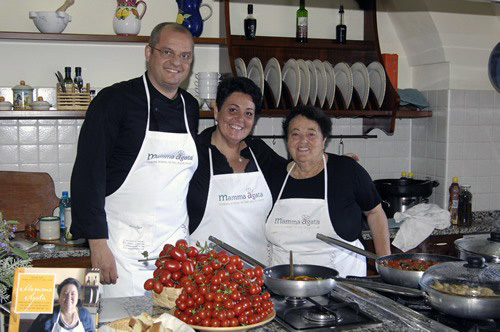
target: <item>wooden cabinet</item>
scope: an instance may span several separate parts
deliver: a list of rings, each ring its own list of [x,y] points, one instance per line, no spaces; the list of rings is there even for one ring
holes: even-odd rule
[[[37,260],[33,260],[32,263],[33,267],[47,267],[82,268],[91,268],[90,256],[85,256],[83,257],[77,257],[57,258]]]
[[[452,234],[448,235],[437,235],[431,236],[424,240],[420,245],[405,253],[428,253],[446,255],[456,257],[458,257],[458,252],[455,247],[454,242],[455,240],[463,237],[463,234]],[[373,275],[377,274],[374,260],[368,258],[368,275]],[[376,252],[372,240],[362,240],[363,246],[364,244],[366,250],[372,252]],[[402,251],[395,247],[391,245],[391,253],[395,254],[398,253],[402,253]]]
[[[337,45],[333,39],[311,39],[306,43],[296,43],[294,38],[257,36],[256,40],[245,40],[243,36],[231,34],[230,13],[230,0],[222,0],[219,26],[223,35],[219,38],[195,38],[195,44],[200,46],[207,45],[219,45],[221,71],[230,67],[233,75],[236,75],[234,59],[240,57],[248,64],[252,57],[258,57],[264,65],[273,57],[277,59],[282,67],[289,58],[309,60],[319,59],[328,61],[334,65],[339,62],[345,62],[349,64],[361,62],[367,65],[375,60],[383,63],[378,40],[376,13],[376,0],[357,0],[360,9],[364,11],[364,40],[349,40],[343,45]],[[378,128],[390,134],[394,132],[396,119],[401,118],[420,118],[433,116],[431,111],[419,111],[407,108],[403,109],[399,106],[399,96],[387,76],[386,81],[386,91],[383,103],[379,106],[375,96],[371,92],[366,106],[362,108],[359,96],[353,92],[353,100],[349,105],[345,105],[341,94],[336,93],[334,105],[329,109],[323,106],[326,114],[338,118],[363,118],[363,134],[367,133],[374,128]],[[56,34],[9,32],[0,32],[0,39],[29,42],[65,42],[72,43],[76,42],[111,43],[134,43],[147,44],[149,36],[132,36],[73,34]],[[79,111],[18,111],[0,112],[0,119],[16,119],[21,118],[44,119],[55,118],[59,119],[84,118],[85,110]],[[291,105],[289,93],[286,86],[283,90],[282,101],[278,108],[270,107],[270,87],[264,86],[264,107],[260,116],[273,117],[281,117],[286,115]],[[213,112],[200,111],[200,118],[213,118]],[[226,62],[229,57],[229,66]]]

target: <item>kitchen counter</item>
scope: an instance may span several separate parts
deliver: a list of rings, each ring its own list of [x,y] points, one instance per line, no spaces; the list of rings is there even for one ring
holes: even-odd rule
[[[500,211],[481,211],[479,212],[473,212],[473,222],[472,226],[468,227],[462,227],[453,225],[449,227],[442,230],[436,229],[432,232],[431,236],[442,235],[471,234],[488,233],[492,232],[496,228],[500,228]],[[372,238],[370,230],[364,230],[362,233],[362,238],[365,240],[371,240]],[[394,238],[399,229],[400,228],[389,228],[390,238]]]
[[[365,311],[381,321],[382,325],[378,327],[364,328],[359,328],[351,331],[369,332],[388,331],[456,331],[447,327],[397,303],[385,297],[366,289],[351,285],[338,281],[336,289],[333,290],[336,296],[348,301],[354,301],[360,306],[361,310]],[[166,310],[158,307],[153,307],[151,295],[149,294],[145,296],[117,298],[113,300],[113,305],[119,303],[130,316],[136,316],[143,312],[147,312],[151,315],[156,316],[160,315]],[[274,320],[271,322],[262,326],[248,330],[250,332],[285,332],[287,330]],[[107,304],[103,304],[104,309]]]

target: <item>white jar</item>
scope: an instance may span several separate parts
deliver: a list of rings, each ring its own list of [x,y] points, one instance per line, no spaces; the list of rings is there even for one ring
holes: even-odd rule
[[[59,240],[60,238],[60,218],[55,216],[48,216],[44,217],[40,217],[39,221],[40,225],[40,239],[43,240]]]

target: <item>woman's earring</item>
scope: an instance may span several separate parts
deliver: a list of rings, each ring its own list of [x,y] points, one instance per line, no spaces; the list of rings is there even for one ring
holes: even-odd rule
[[[218,123],[217,119],[215,119],[215,120],[215,124],[217,127]]]

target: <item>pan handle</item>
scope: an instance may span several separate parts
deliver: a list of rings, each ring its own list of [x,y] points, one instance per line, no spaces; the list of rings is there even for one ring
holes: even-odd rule
[[[379,256],[373,253],[359,248],[342,241],[329,237],[320,233],[317,233],[315,237],[331,245],[336,245],[348,250],[355,252],[369,258],[376,260]]]
[[[406,296],[413,297],[425,297],[426,293],[420,290],[415,289],[406,287],[383,283],[371,281],[355,280],[351,279],[339,278],[337,276],[336,281],[345,283],[377,291],[387,292],[388,293]]]
[[[260,266],[264,268],[266,267],[265,265],[256,260],[242,252],[233,247],[226,243],[210,235],[208,239],[219,246],[223,249],[231,253],[231,254],[239,256],[242,259],[248,263],[254,266]]]

